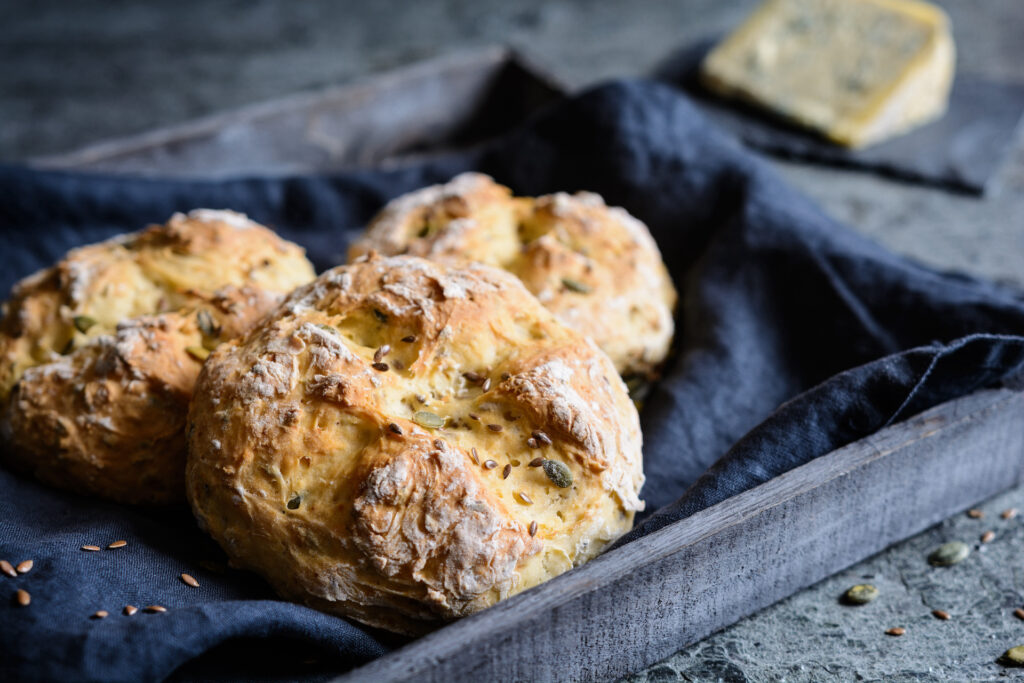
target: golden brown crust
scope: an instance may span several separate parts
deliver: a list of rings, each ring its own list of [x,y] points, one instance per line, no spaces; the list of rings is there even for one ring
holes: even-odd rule
[[[456,269],[409,257],[365,260],[332,270],[295,292],[248,336],[219,348],[203,368],[189,416],[188,496],[198,519],[238,565],[260,572],[282,595],[386,629],[418,633],[441,621],[470,613],[584,562],[631,527],[642,479],[638,416],[611,362],[592,343],[561,324],[509,274],[479,264]],[[562,464],[572,476],[572,485],[562,489],[531,461],[538,458]]]
[[[164,503],[182,500],[185,441],[183,432],[188,401],[204,355],[222,341],[242,333],[279,302],[284,293],[314,276],[300,249],[237,213],[199,210],[186,215],[176,214],[167,224],[71,251],[63,261],[17,284],[0,323],[0,429],[8,447],[4,451],[8,464],[55,486],[132,503]]]
[[[392,200],[370,224],[365,235],[349,249],[352,260],[373,250],[384,255],[406,254],[451,263],[474,261],[503,268],[516,275],[544,305],[572,328],[592,338],[612,359],[621,374],[652,377],[667,354],[673,333],[673,311],[677,296],[658,249],[645,226],[621,208],[607,207],[599,195],[591,193],[545,195],[537,198],[513,197],[510,191],[482,174],[464,173],[445,185],[428,187]]]

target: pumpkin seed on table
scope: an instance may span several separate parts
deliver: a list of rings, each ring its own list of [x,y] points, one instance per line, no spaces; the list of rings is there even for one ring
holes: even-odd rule
[[[123,540],[117,540],[111,543],[106,547],[109,549],[118,549],[126,546],[128,541],[121,539]]]
[[[18,589],[16,592],[15,597],[17,604],[22,607],[28,606],[31,602],[31,597],[29,593],[23,589]]]
[[[17,573],[22,574],[28,573],[33,568],[34,564],[34,560],[24,560],[17,565],[16,568]]]
[[[1016,608],[1013,613],[1018,619],[1024,620],[1024,609],[1018,608]]]
[[[1024,667],[1024,645],[1019,645],[1008,649],[1000,658],[998,662],[1006,666]]]
[[[895,636],[901,636],[905,634],[905,629],[902,627],[894,627],[885,631],[886,635]]]
[[[191,575],[183,572],[180,576],[181,580],[187,585],[191,587],[198,588],[200,585],[198,581]]]
[[[17,573],[15,569],[8,560],[0,560],[0,570],[5,574],[10,577],[17,577]]]
[[[1017,516],[1018,512],[1017,508],[1010,508],[1003,511],[1001,514],[1002,519],[1006,520],[1011,519]]]
[[[879,591],[875,586],[868,584],[860,584],[850,587],[843,595],[843,602],[853,605],[864,605],[876,599],[879,595]]]
[[[951,620],[951,615],[944,610],[936,609],[932,610],[931,614],[937,618],[941,620]]]
[[[965,543],[958,541],[954,541],[943,544],[936,549],[928,556],[929,563],[935,566],[951,566],[957,564],[967,558],[970,552],[969,548]]]

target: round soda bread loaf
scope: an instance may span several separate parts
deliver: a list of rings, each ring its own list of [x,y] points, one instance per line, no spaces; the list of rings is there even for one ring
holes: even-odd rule
[[[466,615],[583,563],[631,527],[642,484],[641,435],[636,410],[610,360],[591,341],[562,324],[510,274],[477,263],[457,269],[414,257],[371,257],[331,270],[297,291],[248,335],[217,349],[203,368],[189,415],[188,495],[199,523],[220,543],[235,565],[260,573],[286,598],[396,632],[421,633],[443,620]]]
[[[167,224],[70,251],[62,261],[19,282],[5,306],[0,328],[0,428],[5,442],[0,452],[9,465],[58,487],[129,503],[165,503],[184,500],[185,426],[188,403],[203,360],[218,343],[244,332],[295,287],[308,282],[316,275],[302,250],[240,214],[224,211],[199,210],[173,216]]]
[[[673,334],[673,311],[677,296],[658,248],[645,225],[621,208],[607,207],[599,195],[583,192],[572,195],[560,193],[533,198],[513,196],[509,189],[478,173],[465,173],[442,185],[424,188],[391,201],[369,225],[364,236],[349,248],[352,259],[374,250],[385,255],[407,254],[450,263],[473,261],[499,267],[515,274],[534,295],[563,322],[592,339],[610,356],[619,372],[628,379],[651,379],[668,353]]]

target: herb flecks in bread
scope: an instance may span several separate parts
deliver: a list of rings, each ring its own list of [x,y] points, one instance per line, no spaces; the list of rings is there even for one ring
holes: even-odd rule
[[[294,287],[312,280],[314,273],[302,250],[242,215],[226,211],[197,210],[186,215],[177,213],[165,224],[70,251],[61,262],[17,283],[0,322],[0,425],[7,448],[2,449],[7,463],[52,485],[131,503],[166,503],[184,498],[184,422],[193,385],[205,356],[220,343],[244,332]]]
[[[652,377],[667,354],[673,336],[676,293],[658,249],[646,226],[621,208],[607,207],[601,197],[592,193],[560,193],[533,198],[513,196],[509,189],[478,173],[463,173],[444,185],[430,186],[392,200],[368,226],[366,234],[350,248],[351,259],[375,251],[384,255],[406,254],[452,264],[478,262],[506,269],[521,279],[526,288],[567,325],[591,338],[607,353],[624,376]]]
[[[292,294],[279,309],[246,337],[218,348],[204,366],[190,414],[189,498],[199,521],[238,564],[260,573],[285,597],[395,631],[418,633],[443,620],[468,614],[583,563],[631,527],[643,479],[638,415],[612,363],[594,344],[560,322],[506,272],[480,265],[450,267],[411,257],[369,258],[332,270]],[[372,367],[386,346],[386,372]],[[530,467],[536,457],[559,465]]]

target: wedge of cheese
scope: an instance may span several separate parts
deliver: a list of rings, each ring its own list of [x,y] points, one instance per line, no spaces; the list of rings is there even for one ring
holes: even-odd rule
[[[847,147],[862,147],[899,134],[941,116],[946,111],[955,65],[955,50],[947,15],[935,6],[914,0],[768,0],[741,26],[706,57],[701,68],[701,80],[713,92],[751,102]]]

